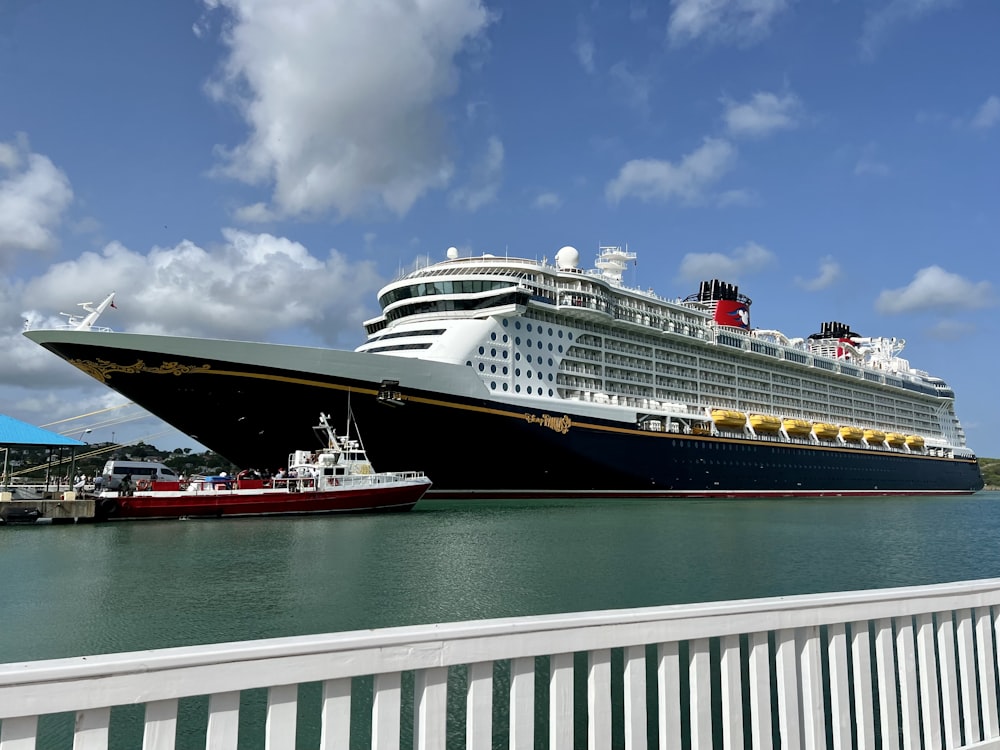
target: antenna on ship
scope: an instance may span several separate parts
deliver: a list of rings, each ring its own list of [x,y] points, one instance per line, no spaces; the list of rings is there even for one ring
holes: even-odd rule
[[[113,291],[95,308],[93,302],[77,303],[89,314],[82,318],[76,313],[59,313],[68,319],[68,325],[74,329],[84,331],[91,330],[100,316],[109,306],[116,309],[114,302],[115,291]]]

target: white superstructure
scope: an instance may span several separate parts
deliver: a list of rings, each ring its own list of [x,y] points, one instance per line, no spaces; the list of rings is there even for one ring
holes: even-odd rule
[[[672,300],[624,284],[623,275],[637,256],[625,248],[610,246],[600,248],[594,270],[579,269],[579,253],[571,247],[560,248],[553,262],[493,256],[461,257],[450,251],[447,260],[417,270],[386,286],[380,293],[381,315],[365,323],[369,340],[357,350],[464,365],[475,371],[489,397],[505,403],[548,402],[565,413],[629,412],[646,429],[680,432],[735,432],[770,440],[819,442],[828,439],[816,425],[840,429],[833,441],[856,447],[947,456],[971,456],[954,409],[954,394],[944,381],[912,367],[901,355],[902,339],[861,337],[839,323],[825,323],[822,331],[807,338],[790,338],[776,330],[749,328],[749,299],[725,282],[704,282],[698,295]],[[803,422],[813,426],[806,433],[794,426]]]

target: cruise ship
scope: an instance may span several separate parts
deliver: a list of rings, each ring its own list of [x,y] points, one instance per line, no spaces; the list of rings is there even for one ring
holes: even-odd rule
[[[260,468],[309,435],[317,409],[329,414],[334,424],[355,420],[374,466],[422,469],[435,483],[428,498],[620,497],[624,498],[837,496],[972,493],[983,488],[982,474],[954,409],[955,395],[945,381],[913,367],[901,356],[903,340],[859,335],[843,322],[827,321],[802,338],[750,325],[751,300],[730,282],[706,279],[689,296],[670,299],[623,284],[623,273],[637,258],[627,247],[599,247],[594,269],[581,268],[579,251],[567,245],[550,261],[483,255],[464,258],[452,247],[444,260],[410,272],[379,290],[380,315],[364,323],[368,340],[354,351],[249,342],[114,332],[95,324],[114,294],[64,328],[25,331],[26,336],[239,466]]]

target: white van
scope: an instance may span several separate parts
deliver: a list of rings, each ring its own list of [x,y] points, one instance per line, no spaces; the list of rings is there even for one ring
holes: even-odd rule
[[[117,490],[124,476],[131,475],[131,485],[134,490],[138,482],[143,480],[151,482],[156,481],[179,481],[179,478],[171,468],[159,462],[137,461],[110,460],[106,462],[102,474],[102,485],[100,489]]]

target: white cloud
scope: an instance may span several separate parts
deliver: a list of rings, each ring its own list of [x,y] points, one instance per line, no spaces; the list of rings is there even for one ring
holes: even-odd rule
[[[993,306],[995,302],[991,284],[987,281],[974,282],[947,271],[936,265],[919,270],[910,284],[901,288],[881,291],[874,305],[879,312],[887,314],[896,314],[929,310],[943,310],[978,309]]]
[[[1000,97],[991,94],[983,104],[971,121],[970,126],[975,129],[988,129],[1000,123]]]
[[[623,165],[617,177],[607,184],[605,192],[608,200],[617,203],[626,197],[633,196],[645,201],[654,200],[668,201],[675,198],[686,203],[695,203],[702,200],[705,189],[719,180],[732,166],[736,158],[736,148],[725,139],[707,138],[699,148],[683,157],[678,165],[665,160],[649,159],[632,160]]]
[[[74,198],[68,177],[45,156],[31,152],[25,137],[20,135],[14,143],[0,143],[0,265],[18,253],[26,251],[34,252],[50,250],[57,245],[55,231],[61,223],[64,212]]]
[[[485,29],[493,19],[480,0],[437,0],[417,3],[396,1],[360,3],[351,0],[263,2],[256,0],[204,0],[209,9],[223,7],[230,16],[221,35],[228,52],[220,76],[208,86],[209,94],[236,104],[251,130],[245,142],[223,153],[219,172],[250,183],[273,186],[270,211],[279,216],[311,216],[334,210],[343,217],[387,209],[403,216],[426,191],[445,187],[454,171],[446,150],[440,104],[458,90],[459,72],[456,59]]]
[[[577,36],[574,45],[574,52],[580,64],[588,74],[593,74],[596,68],[594,59],[595,55],[595,45],[589,28],[585,22],[581,19],[578,23],[577,28]]]
[[[867,144],[854,167],[854,174],[857,176],[869,176],[884,177],[889,175],[890,171],[889,166],[884,162],[876,157],[877,147],[873,144]]]
[[[916,21],[933,12],[954,6],[957,0],[888,0],[875,10],[869,11],[863,26],[859,45],[862,58],[868,60],[874,59],[878,48],[891,29],[900,23]]]
[[[741,207],[746,206],[752,206],[757,204],[759,200],[756,194],[753,191],[743,188],[724,191],[717,196],[716,205],[723,208],[728,207],[737,206]]]
[[[27,282],[16,298],[24,316],[39,324],[59,321],[56,311],[71,311],[84,299],[99,300],[116,289],[117,310],[106,312],[101,323],[138,332],[260,340],[267,340],[302,327],[318,340],[333,345],[343,336],[359,337],[360,323],[374,312],[371,301],[382,280],[370,262],[353,262],[334,249],[324,257],[313,256],[302,244],[269,234],[226,229],[220,244],[204,248],[185,240],[172,247],[155,247],[144,255],[114,241],[98,252],[87,252],[74,259],[53,265],[41,276]]]
[[[703,37],[715,41],[748,44],[758,41],[769,34],[772,20],[789,6],[789,0],[672,0],[673,8],[668,26],[668,37],[671,43],[678,44]]]
[[[556,192],[543,192],[538,195],[533,202],[533,207],[542,210],[559,208],[562,204],[562,199]]]
[[[841,266],[834,260],[832,256],[825,256],[820,261],[820,266],[818,275],[810,279],[795,279],[799,286],[811,291],[815,291],[827,288],[843,278],[844,275]]]
[[[680,269],[681,279],[688,281],[698,281],[716,278],[733,283],[738,281],[744,274],[758,272],[776,261],[773,253],[755,242],[749,242],[727,255],[720,253],[688,253],[682,259]]]
[[[631,72],[624,61],[618,61],[609,70],[610,79],[622,90],[629,105],[640,112],[645,113],[649,110],[650,83],[648,78]]]
[[[449,202],[453,207],[471,211],[475,211],[496,199],[501,183],[504,159],[504,150],[502,142],[496,137],[491,137],[488,142],[486,152],[480,161],[473,169],[472,179],[470,183],[453,191],[449,197]]]
[[[794,94],[788,93],[780,96],[770,92],[756,92],[749,101],[741,103],[723,99],[726,109],[724,116],[727,129],[732,136],[762,137],[778,130],[796,128],[799,123],[798,119],[801,109],[801,102]]]

